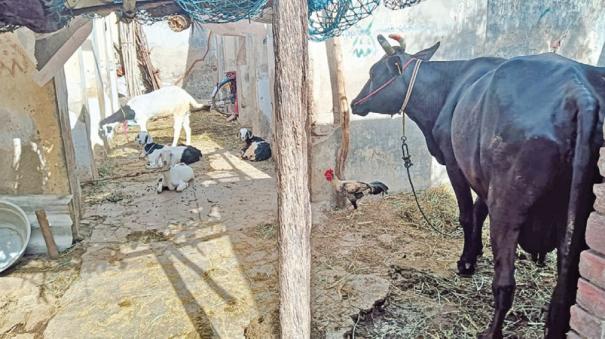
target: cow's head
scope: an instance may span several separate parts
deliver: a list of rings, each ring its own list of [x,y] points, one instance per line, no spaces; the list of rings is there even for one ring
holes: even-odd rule
[[[370,68],[370,78],[355,99],[352,101],[351,106],[353,114],[364,116],[371,112],[387,114],[394,114],[398,113],[402,105],[407,87],[407,81],[397,81],[404,73],[405,68],[411,68],[413,59],[429,60],[439,47],[440,43],[438,42],[433,46],[414,54],[408,54],[405,50],[405,41],[400,35],[392,34],[388,37],[399,42],[399,46],[391,46],[389,42],[381,35],[376,38],[387,54]]]

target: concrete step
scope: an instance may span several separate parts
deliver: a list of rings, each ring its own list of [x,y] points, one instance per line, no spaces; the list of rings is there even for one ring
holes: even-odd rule
[[[30,240],[26,249],[26,254],[47,254],[46,244],[42,235],[37,218],[35,214],[35,210],[41,208],[46,211],[51,231],[56,244],[59,251],[63,251],[71,247],[73,241],[72,230],[73,221],[71,215],[69,207],[72,197],[71,195],[60,196],[58,195],[22,195],[18,196],[6,195],[0,195],[0,200],[8,201],[20,207],[26,214],[31,226],[31,235]]]
[[[71,247],[73,240],[71,225],[67,226],[59,227],[51,227],[51,231],[59,252],[63,251]],[[47,247],[40,228],[32,228],[30,240],[26,249],[26,254],[47,254]]]

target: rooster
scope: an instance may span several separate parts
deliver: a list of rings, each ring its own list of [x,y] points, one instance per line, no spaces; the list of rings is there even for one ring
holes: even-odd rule
[[[333,169],[331,168],[325,171],[324,175],[327,181],[333,186],[336,191],[344,194],[351,203],[355,210],[357,207],[357,200],[361,199],[364,195],[369,194],[375,195],[378,194],[388,194],[388,187],[381,182],[375,181],[368,184],[363,182],[350,180],[340,180],[334,173]]]

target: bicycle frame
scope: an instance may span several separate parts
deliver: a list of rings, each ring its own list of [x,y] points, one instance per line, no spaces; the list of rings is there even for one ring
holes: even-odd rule
[[[212,92],[212,107],[222,114],[229,115],[228,121],[236,120],[239,114],[237,92],[236,71],[230,71],[225,73],[225,78],[215,85]]]
[[[231,83],[230,86],[231,95],[233,95],[232,102],[233,103],[235,103],[237,99],[236,80],[236,73],[233,71],[228,71],[230,72],[226,72],[225,77],[218,83],[214,86],[211,97],[214,97],[218,91],[223,85],[227,83]]]

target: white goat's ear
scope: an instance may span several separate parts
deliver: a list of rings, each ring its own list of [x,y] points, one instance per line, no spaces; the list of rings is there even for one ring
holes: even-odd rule
[[[246,139],[251,139],[253,136],[252,131],[248,130],[247,129],[246,135]]]

